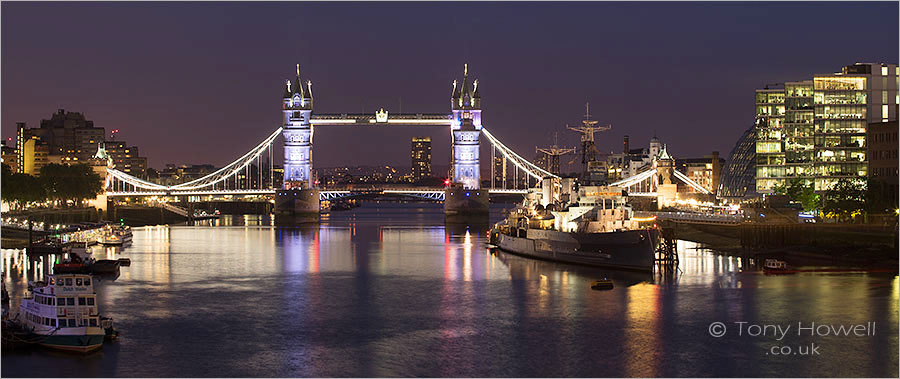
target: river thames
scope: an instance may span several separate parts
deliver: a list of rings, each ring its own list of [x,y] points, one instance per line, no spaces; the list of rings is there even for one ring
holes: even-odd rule
[[[486,248],[486,225],[445,227],[440,204],[367,204],[360,208],[324,216],[320,225],[290,228],[272,226],[268,216],[225,217],[201,226],[162,226],[134,228],[134,244],[123,249],[94,247],[97,259],[127,257],[133,261],[116,280],[98,281],[96,286],[101,312],[114,318],[122,337],[87,357],[36,349],[2,352],[2,377],[125,377],[516,376],[654,377],[659,376],[896,376],[898,371],[898,280],[895,274],[802,274],[769,276],[756,271],[748,260],[711,251],[690,242],[679,241],[680,271],[676,277],[587,268],[528,259]],[[12,296],[12,313],[16,314],[27,280],[50,270],[51,256],[27,258],[21,251],[3,250],[3,275]],[[874,330],[863,335],[836,335],[835,327],[871,324]],[[591,291],[590,283],[607,275],[616,283],[612,291]],[[797,332],[813,323],[833,328]],[[771,334],[777,327],[788,328],[784,334]],[[490,221],[498,220],[500,208],[495,208]],[[720,321],[725,332],[710,326]]]

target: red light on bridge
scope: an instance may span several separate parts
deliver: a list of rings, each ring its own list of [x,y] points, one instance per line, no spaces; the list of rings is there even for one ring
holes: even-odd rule
[[[451,186],[450,185],[451,183],[449,179],[445,179],[443,182],[445,187]]]

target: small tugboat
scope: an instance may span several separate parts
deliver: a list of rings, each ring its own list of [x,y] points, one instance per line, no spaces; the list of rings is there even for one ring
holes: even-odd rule
[[[124,241],[116,234],[112,232],[105,232],[100,235],[97,240],[99,243],[105,246],[119,246],[123,245]]]
[[[19,316],[23,329],[32,335],[31,341],[50,348],[86,353],[100,349],[108,333],[116,333],[110,320],[106,325],[106,329],[102,326],[92,279],[90,275],[82,274],[57,274],[47,276],[47,280],[30,283],[20,306]]]
[[[766,259],[764,263],[763,269],[765,274],[778,275],[788,274],[792,274],[795,272],[785,263],[787,262],[776,259]]]
[[[97,240],[98,243],[108,246],[119,246],[131,242],[133,235],[129,226],[120,226],[106,225],[101,232]]]
[[[127,267],[131,265],[131,261],[130,258],[126,258],[122,257],[124,258],[118,258],[119,265],[122,267]]]
[[[67,258],[58,263],[53,266],[53,271],[55,274],[80,273],[86,274],[90,272],[90,265],[94,260],[85,243],[73,243],[64,247],[62,252],[68,256]]]
[[[118,277],[120,262],[119,260],[95,260],[90,252],[87,248],[85,243],[78,243],[67,246],[64,250],[68,255],[68,258],[54,265],[53,269],[55,274],[76,273],[102,275],[105,277]]]
[[[97,260],[90,264],[89,270],[92,274],[108,276],[109,275],[117,275],[119,271],[120,261],[118,260]]]
[[[604,279],[594,281],[591,285],[591,289],[594,290],[610,290],[614,288],[614,286],[613,281],[605,278],[602,278]]]

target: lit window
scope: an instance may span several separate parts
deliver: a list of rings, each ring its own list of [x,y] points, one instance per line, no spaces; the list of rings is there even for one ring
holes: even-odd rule
[[[887,119],[888,117],[889,109],[888,105],[882,105],[882,117],[883,119]]]
[[[888,74],[888,67],[886,66],[882,66],[881,71],[883,72],[881,73],[883,76],[887,76]]]

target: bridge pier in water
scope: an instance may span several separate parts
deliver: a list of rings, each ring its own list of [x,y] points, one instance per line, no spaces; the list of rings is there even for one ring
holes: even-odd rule
[[[452,223],[487,223],[489,212],[489,193],[487,189],[477,189],[449,188],[445,190],[444,205],[445,221]]]
[[[316,189],[286,189],[276,191],[275,200],[275,218],[276,224],[289,224],[316,223],[319,221],[320,209],[319,191]]]

